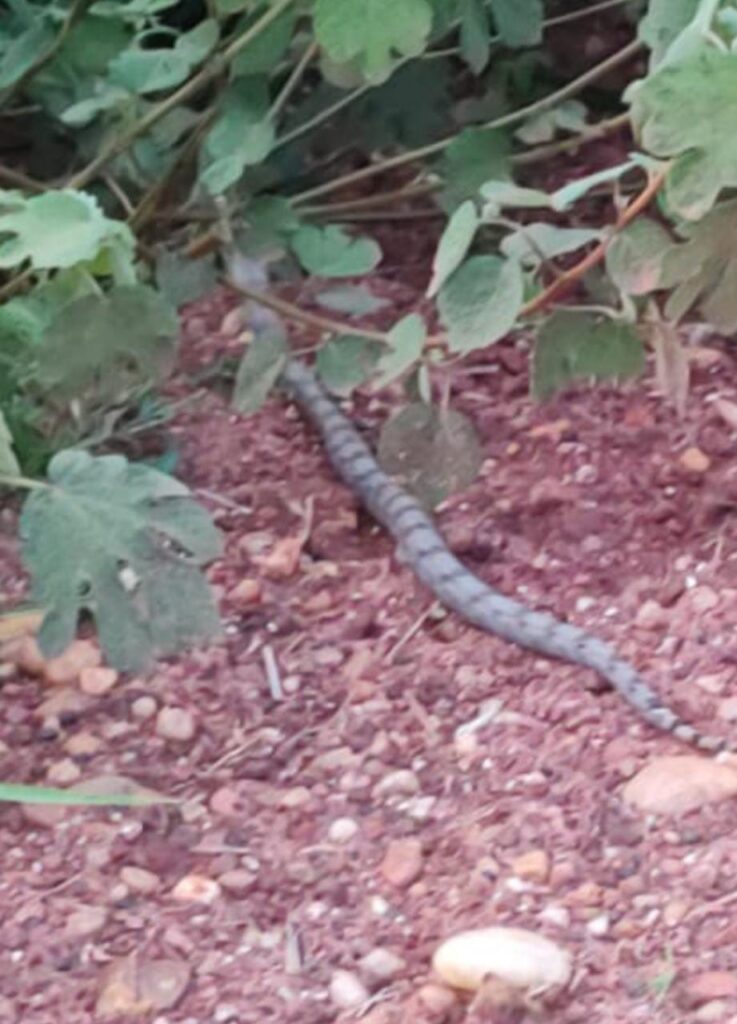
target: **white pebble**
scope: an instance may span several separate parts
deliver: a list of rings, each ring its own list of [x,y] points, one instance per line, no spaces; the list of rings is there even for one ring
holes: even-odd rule
[[[367,1001],[369,997],[369,992],[360,980],[354,973],[344,970],[337,970],[332,975],[329,987],[330,998],[335,1005],[341,1009],[355,1009]]]
[[[595,937],[603,937],[608,933],[610,924],[609,915],[604,913],[595,917],[588,921],[586,926],[589,933]]]
[[[331,823],[328,832],[329,839],[333,842],[342,844],[348,842],[355,836],[359,829],[357,822],[353,818],[344,817],[337,819]]]
[[[176,707],[164,707],[159,711],[156,721],[156,733],[164,739],[181,742],[189,741],[195,734],[195,721],[193,715],[185,709]]]
[[[539,990],[568,983],[571,973],[571,963],[569,954],[551,941],[533,932],[517,928],[492,927],[458,933],[442,943],[433,956],[433,966],[444,982],[457,989],[477,990],[489,975],[515,988]]]

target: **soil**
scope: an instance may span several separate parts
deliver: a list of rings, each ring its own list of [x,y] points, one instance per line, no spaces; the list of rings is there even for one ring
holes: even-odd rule
[[[180,475],[209,506],[226,539],[225,555],[210,571],[226,625],[222,642],[161,664],[146,677],[120,679],[107,695],[70,703],[53,727],[40,711],[50,687],[6,665],[0,725],[0,772],[5,780],[36,782],[62,777],[70,761],[85,779],[114,773],[186,801],[180,805],[125,811],[67,809],[50,817],[9,804],[0,811],[2,1021],[80,1024],[103,1018],[100,1000],[109,964],[128,954],[185,965],[189,982],[175,1006],[138,1017],[173,1024],[215,1022],[450,1021],[539,1019],[536,1008],[486,1009],[437,987],[429,962],[439,941],[460,929],[503,923],[537,930],[571,952],[576,969],[571,985],[545,1006],[544,1017],[554,1022],[737,1020],[736,947],[737,803],[710,805],[675,820],[651,821],[622,804],[621,785],[654,757],[685,749],[649,726],[585,670],[540,659],[432,609],[432,600],[394,558],[392,544],[334,478],[314,436],[294,410],[276,396],[252,419],[239,418],[216,391],[200,392],[172,426],[181,454]],[[542,405],[530,400],[524,342],[497,345],[453,397],[478,428],[487,460],[477,482],[441,509],[437,519],[455,551],[494,587],[603,635],[690,719],[709,731],[729,731],[735,670],[737,440],[718,400],[737,400],[734,350],[709,339],[695,349],[688,414],[681,421],[645,380],[622,387],[577,388]],[[188,374],[241,345],[235,297],[220,291],[187,309],[182,369],[171,395],[191,389]],[[397,390],[346,406],[370,438],[401,398]],[[8,529],[0,585],[4,600],[18,599],[25,586]],[[415,289],[386,275],[371,282],[375,293],[392,299],[389,321],[411,304]],[[193,730],[192,739],[169,739],[157,725],[160,708],[180,708]],[[396,954],[388,979],[368,983],[362,958],[376,948]],[[341,989],[341,971],[367,990],[363,1003]],[[268,650],[277,664],[269,687]]]

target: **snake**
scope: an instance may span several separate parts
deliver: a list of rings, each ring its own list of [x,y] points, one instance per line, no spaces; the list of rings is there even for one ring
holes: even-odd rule
[[[534,610],[498,591],[474,574],[451,552],[433,520],[419,501],[381,468],[370,446],[328,393],[310,366],[297,358],[288,358],[277,383],[319,433],[327,456],[337,476],[396,541],[398,555],[425,587],[446,607],[482,631],[550,658],[595,670],[647,723],[697,748],[712,752],[730,748],[726,740],[702,733],[671,709],[634,667],[603,640],[581,628],[545,612]]]

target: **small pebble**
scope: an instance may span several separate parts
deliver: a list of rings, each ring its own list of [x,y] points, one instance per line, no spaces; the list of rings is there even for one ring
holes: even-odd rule
[[[151,894],[157,890],[160,884],[160,880],[158,876],[152,872],[134,865],[129,865],[122,868],[120,872],[120,879],[129,889],[142,894]]]
[[[522,879],[539,884],[543,884],[547,880],[550,869],[550,862],[547,853],[541,849],[535,849],[527,852],[515,858],[512,862],[511,867],[514,875]]]
[[[369,998],[369,992],[355,973],[344,970],[336,970],[330,979],[329,990],[331,1000],[338,1008],[346,1010],[356,1009],[365,1003]]]
[[[91,696],[102,696],[114,687],[119,677],[118,672],[114,669],[102,666],[89,666],[82,669],[79,675],[79,685],[81,690]]]
[[[588,921],[586,926],[588,933],[595,937],[603,937],[608,933],[610,925],[609,914],[600,914]]]
[[[457,1001],[456,995],[452,990],[433,983],[426,983],[417,992],[419,1002],[428,1013],[432,1015],[432,1020],[444,1020],[455,1008]]]
[[[328,832],[328,838],[333,842],[342,844],[348,842],[356,835],[359,830],[358,824],[353,818],[344,817],[337,819],[330,824]]]
[[[256,877],[253,873],[245,869],[239,869],[235,868],[225,872],[218,876],[218,882],[224,890],[235,895],[241,895],[245,893],[253,887]]]
[[[421,874],[423,867],[422,845],[418,839],[411,838],[392,841],[389,845],[380,866],[380,871],[385,880],[391,885],[397,888],[405,888],[412,884]]]
[[[67,917],[64,927],[64,935],[71,939],[86,939],[100,932],[106,923],[108,914],[104,907],[92,906],[84,906],[73,912]]]
[[[54,786],[66,786],[78,781],[81,776],[81,771],[78,765],[74,761],[69,758],[65,758],[51,765],[46,774],[47,781]]]
[[[183,877],[175,886],[171,894],[174,899],[181,902],[189,902],[212,903],[220,896],[220,885],[213,879],[203,876],[194,874]]]
[[[690,473],[699,474],[705,473],[710,467],[711,461],[707,455],[702,450],[695,446],[691,446],[683,451],[679,457],[679,461],[682,467]]]
[[[419,780],[414,772],[408,769],[400,769],[389,773],[379,780],[373,788],[372,794],[374,798],[391,795],[399,795],[412,796],[418,793],[420,788]]]
[[[179,742],[185,742],[191,740],[195,734],[196,726],[194,717],[188,710],[177,707],[162,707],[159,712],[156,721],[156,733],[164,739]]]
[[[131,705],[131,713],[136,719],[143,720],[149,719],[155,715],[157,710],[157,702],[153,697],[145,695],[135,699]]]
[[[376,947],[360,959],[358,966],[362,977],[371,988],[377,988],[387,984],[400,974],[406,968],[406,962],[402,957],[390,950],[380,947]]]
[[[72,757],[81,758],[90,757],[99,751],[102,744],[101,740],[97,737],[90,733],[84,732],[80,732],[68,737],[65,741],[64,746],[67,753]]]

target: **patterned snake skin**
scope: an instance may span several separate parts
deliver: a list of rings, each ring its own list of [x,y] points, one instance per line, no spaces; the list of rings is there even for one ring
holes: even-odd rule
[[[648,723],[702,749],[715,751],[729,747],[726,741],[701,734],[667,707],[630,664],[621,659],[605,642],[575,626],[558,620],[550,614],[534,611],[502,595],[471,573],[449,550],[432,521],[420,504],[380,469],[369,446],[326,393],[311,369],[292,359],[281,373],[280,383],[320,433],[332,466],[338,475],[397,542],[402,559],[443,604],[480,629],[547,656],[595,669]]]

